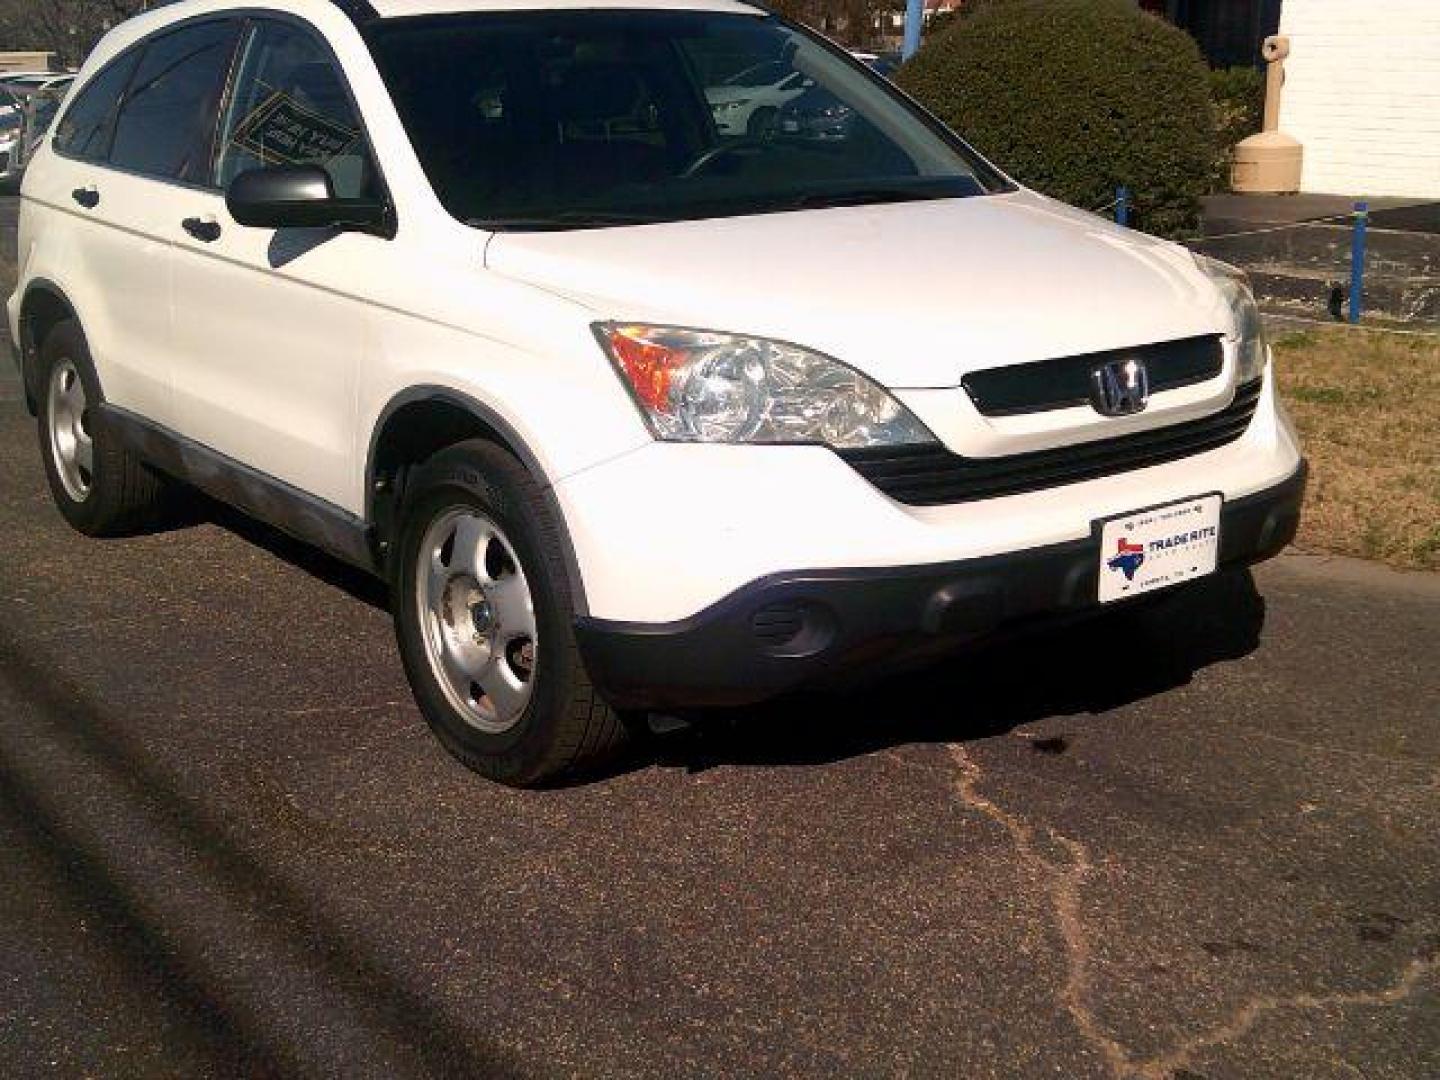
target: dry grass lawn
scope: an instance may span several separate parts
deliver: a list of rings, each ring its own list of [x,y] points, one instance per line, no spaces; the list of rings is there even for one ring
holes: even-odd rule
[[[1312,465],[1311,483],[1298,546],[1381,560],[1396,566],[1440,570],[1440,336],[1413,336],[1337,328],[1319,329],[1277,336],[1274,341],[1280,392],[1301,432],[1304,450]]]

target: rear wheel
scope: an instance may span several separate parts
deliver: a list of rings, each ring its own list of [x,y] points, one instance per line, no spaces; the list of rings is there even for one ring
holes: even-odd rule
[[[44,339],[39,354],[42,394],[38,418],[38,431],[44,465],[54,501],[64,517],[77,530],[91,536],[121,535],[142,528],[157,518],[164,489],[160,477],[129,452],[111,432],[102,429],[96,422],[96,408],[101,400],[100,390],[83,334],[75,321],[67,320],[54,327]]]
[[[581,663],[573,634],[574,607],[557,525],[533,478],[517,460],[496,445],[478,439],[443,450],[418,470],[408,487],[394,577],[392,604],[402,659],[419,705],[442,743],[464,764],[488,777],[515,786],[534,786],[592,766],[614,753],[626,738],[621,718],[598,697]]]

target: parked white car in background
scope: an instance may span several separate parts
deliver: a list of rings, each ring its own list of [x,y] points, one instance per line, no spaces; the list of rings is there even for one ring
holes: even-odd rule
[[[721,135],[761,137],[772,129],[781,108],[814,84],[811,79],[784,60],[773,60],[751,66],[717,86],[707,87],[705,92],[713,113],[716,126]]]
[[[23,118],[18,111],[0,116],[0,189],[12,193],[21,173],[19,168],[22,142]]]
[[[1275,554],[1295,534],[1305,475],[1294,434],[1277,402],[1255,301],[1237,272],[1018,187],[867,67],[808,32],[741,0],[603,0],[587,7],[516,0],[186,0],[123,24],[98,47],[23,181],[19,281],[8,311],[53,497],[70,523],[96,536],[150,522],[175,482],[194,484],[389,580],[400,652],[420,706],[444,744],[469,765],[510,784],[534,784],[591,763],[621,742],[623,711],[730,705],[947,651],[1044,617],[1089,613]],[[823,88],[854,114],[847,139],[831,143],[740,135],[711,115],[722,72],[770,63]]]
[[[12,81],[13,91],[1,90],[15,105],[11,112],[0,111],[0,185],[14,185],[23,174],[29,156],[48,130],[76,76],[68,72],[18,76]]]

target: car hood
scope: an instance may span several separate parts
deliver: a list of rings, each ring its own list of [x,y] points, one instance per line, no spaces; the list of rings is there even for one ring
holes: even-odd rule
[[[562,232],[498,233],[486,248],[489,269],[583,303],[601,320],[650,322],[770,337],[805,346],[842,360],[892,388],[954,387],[971,370],[1229,331],[1229,317],[1220,295],[1182,247],[1131,231],[1026,190],[1002,195]]]

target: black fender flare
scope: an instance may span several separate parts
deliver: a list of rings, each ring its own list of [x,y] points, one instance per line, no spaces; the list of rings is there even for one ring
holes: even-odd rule
[[[87,343],[91,341],[77,307],[62,287],[49,278],[35,277],[26,282],[18,322],[19,340],[15,343],[19,353],[22,384],[28,404],[32,405],[32,412],[37,408],[40,400],[40,389],[37,384],[37,362],[42,342],[35,339],[27,309],[37,294],[47,294],[67,310],[70,318],[77,322]],[[96,369],[94,373],[96,383],[101,389],[100,398],[102,404],[105,399],[99,373]]]
[[[467,412],[496,435],[503,447],[513,453],[539,483],[548,509],[556,521],[562,549],[561,554],[568,575],[572,600],[577,616],[588,616],[589,610],[581,571],[566,519],[550,478],[535,453],[507,419],[491,407],[462,391],[442,385],[417,385],[403,390],[390,399],[378,414],[370,433],[366,456],[364,520],[374,529],[377,525],[377,496],[381,493],[377,485],[377,451],[380,437],[395,413],[407,406],[422,402],[440,402]]]

